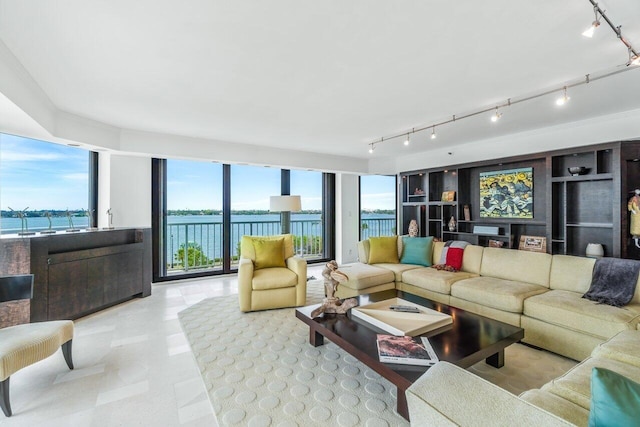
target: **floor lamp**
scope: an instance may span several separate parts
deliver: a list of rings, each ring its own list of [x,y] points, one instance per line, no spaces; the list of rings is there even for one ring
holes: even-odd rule
[[[291,212],[297,212],[301,210],[301,200],[300,196],[283,195],[281,196],[270,196],[270,212],[281,212],[281,233],[286,234],[290,233],[290,222]]]

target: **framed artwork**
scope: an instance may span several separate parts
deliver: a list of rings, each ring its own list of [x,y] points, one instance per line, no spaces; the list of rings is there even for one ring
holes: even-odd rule
[[[455,191],[445,191],[443,193],[442,192],[441,201],[446,202],[450,202],[455,201]]]
[[[479,176],[480,198],[480,217],[487,218],[510,218],[533,219],[533,167],[516,169],[487,172],[481,172]]]
[[[546,252],[546,237],[538,236],[528,236],[524,235],[520,237],[519,250],[524,250],[536,252]]]

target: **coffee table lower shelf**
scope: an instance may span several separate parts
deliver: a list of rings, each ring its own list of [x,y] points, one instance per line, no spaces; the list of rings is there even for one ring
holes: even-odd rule
[[[359,296],[360,303],[379,301],[395,297],[399,297],[454,316],[454,324],[422,335],[428,337],[440,360],[445,360],[461,367],[467,368],[483,360],[492,367],[501,368],[504,364],[504,348],[524,338],[524,330],[520,328],[470,313],[463,310],[437,303],[401,291],[392,290],[372,294]],[[326,338],[360,361],[397,387],[397,412],[409,421],[409,416],[405,392],[428,368],[424,366],[402,365],[389,364],[380,362],[378,357],[376,335],[385,332],[349,314],[345,315],[327,314],[315,319],[311,318],[310,314],[319,304],[296,309],[296,317],[309,326],[309,341],[312,346],[317,347],[323,345]]]

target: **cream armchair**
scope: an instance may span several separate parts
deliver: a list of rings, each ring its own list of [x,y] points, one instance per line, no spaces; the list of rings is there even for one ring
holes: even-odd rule
[[[305,260],[294,255],[293,235],[289,234],[270,236],[243,236],[241,242],[241,257],[238,268],[239,298],[240,310],[244,312],[304,305],[306,300],[307,265]]]

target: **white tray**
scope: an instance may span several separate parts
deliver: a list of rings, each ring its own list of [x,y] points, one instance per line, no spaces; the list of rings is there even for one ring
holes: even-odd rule
[[[415,336],[453,323],[450,315],[436,311],[400,298],[393,298],[391,299],[356,307],[351,310],[352,315],[357,317],[391,334],[400,336],[405,335]],[[416,307],[421,313],[413,313],[393,311],[389,307],[393,305],[405,305]]]

